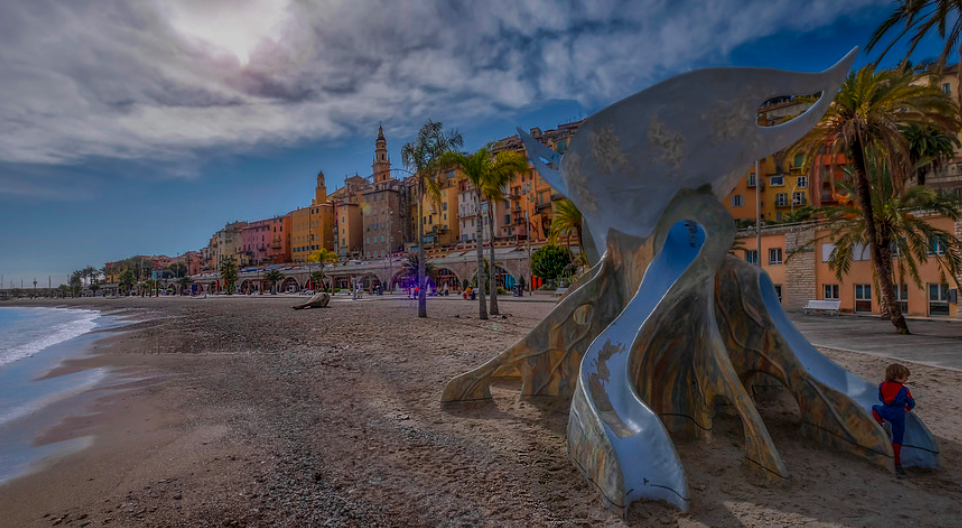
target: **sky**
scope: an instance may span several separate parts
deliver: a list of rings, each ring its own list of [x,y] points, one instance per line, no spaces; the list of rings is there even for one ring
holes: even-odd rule
[[[584,117],[670,76],[708,66],[754,66],[818,72],[832,65],[854,46],[861,46],[896,6],[891,0],[640,0],[636,1],[458,0],[62,0],[4,0],[0,5],[0,267],[5,286],[65,281],[71,270],[141,254],[177,254],[201,248],[228,221],[266,219],[310,204],[317,171],[324,171],[330,193],[350,174],[370,175],[377,127],[383,125],[394,167],[401,167],[400,149],[428,118],[462,132],[467,151],[515,133],[515,127],[549,129]],[[942,44],[932,37],[913,54],[915,61],[937,56]],[[906,49],[897,45],[882,64],[897,62]],[[876,60],[878,51],[866,56],[863,49],[855,67]]]

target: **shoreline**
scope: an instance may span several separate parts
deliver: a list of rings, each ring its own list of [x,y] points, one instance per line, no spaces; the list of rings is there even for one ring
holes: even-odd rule
[[[758,479],[743,465],[741,424],[736,420],[720,420],[712,441],[676,440],[693,494],[692,512],[684,515],[660,503],[636,502],[626,520],[609,512],[567,458],[565,438],[569,401],[550,399],[519,401],[516,386],[495,385],[492,401],[441,408],[439,394],[448,380],[485,362],[529,331],[553,306],[547,303],[502,301],[506,319],[476,320],[476,303],[428,303],[429,319],[415,318],[416,307],[405,299],[338,304],[328,309],[293,311],[294,298],[259,301],[134,300],[78,301],[77,305],[126,309],[154,319],[102,340],[98,353],[78,366],[106,365],[131,377],[115,393],[99,392],[90,414],[67,419],[48,439],[52,441],[72,435],[97,436],[92,445],[0,488],[0,507],[11,526],[44,526],[91,521],[91,525],[224,526],[375,526],[495,525],[500,526],[731,526],[758,525],[855,526],[879,524],[902,515],[912,519],[912,526],[945,526],[962,515],[962,373],[920,365],[913,369],[912,390],[919,402],[918,412],[940,441],[942,470],[911,470],[904,481],[853,456],[825,450],[798,435],[797,408],[784,402],[759,409],[793,477],[779,486]],[[873,380],[884,367],[886,358],[826,350],[829,357],[860,376]],[[903,500],[867,507],[866,496],[900,496]]]
[[[122,377],[113,372],[109,365],[97,363],[95,359],[101,341],[111,333],[122,331],[127,322],[119,315],[105,315],[103,311],[84,307],[83,311],[96,311],[93,328],[80,334],[72,336],[0,366],[0,379],[3,383],[7,400],[0,422],[0,485],[39,470],[57,460],[90,446],[94,438],[79,434],[53,435],[49,433],[60,427],[64,420],[86,414],[89,407],[104,391],[111,390],[121,382]],[[58,310],[77,310],[77,308],[49,307]]]

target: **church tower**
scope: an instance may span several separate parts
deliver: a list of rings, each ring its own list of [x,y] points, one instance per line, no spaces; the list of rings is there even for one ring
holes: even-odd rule
[[[321,170],[317,175],[317,181],[315,191],[315,198],[313,201],[313,205],[319,205],[323,204],[327,202],[327,193],[325,181],[325,176]]]
[[[374,178],[374,183],[380,183],[388,180],[390,177],[391,162],[387,152],[386,144],[386,140],[383,133],[383,129],[380,125],[376,142],[376,147],[374,159],[372,167]]]

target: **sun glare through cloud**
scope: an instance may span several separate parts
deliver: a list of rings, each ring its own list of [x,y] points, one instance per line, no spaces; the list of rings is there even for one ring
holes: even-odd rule
[[[251,55],[259,43],[265,38],[277,42],[280,37],[280,31],[288,17],[288,2],[284,0],[249,0],[245,2],[198,2],[194,1],[174,2],[169,6],[172,12],[171,25],[178,31],[188,36],[202,40],[235,56],[243,67],[249,64]]]

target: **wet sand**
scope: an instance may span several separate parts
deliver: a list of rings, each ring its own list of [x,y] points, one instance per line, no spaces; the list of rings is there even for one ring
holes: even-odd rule
[[[794,478],[778,485],[759,478],[743,463],[741,424],[737,418],[722,420],[712,441],[676,441],[693,493],[692,511],[685,515],[662,503],[635,503],[625,520],[610,512],[566,457],[565,434],[569,401],[550,399],[518,402],[516,386],[496,386],[493,401],[441,409],[439,396],[447,380],[481,364],[529,331],[551,308],[552,304],[501,300],[506,319],[476,320],[477,305],[454,298],[429,300],[429,319],[417,319],[414,303],[405,299],[349,301],[341,296],[327,309],[295,311],[289,308],[301,298],[117,299],[35,303],[125,310],[147,320],[98,342],[97,356],[67,365],[64,371],[103,366],[123,375],[125,390],[106,393],[92,404],[87,414],[67,420],[38,439],[44,443],[92,435],[93,446],[45,465],[41,470],[0,487],[0,526],[792,526],[954,525],[962,514],[962,373],[923,366],[913,367],[912,390],[920,403],[917,412],[940,440],[943,468],[937,471],[912,470],[904,480],[849,455],[828,451],[799,436],[797,409],[791,402],[772,402],[760,410]],[[832,358],[859,375],[876,380],[887,359],[844,352],[828,352]]]

